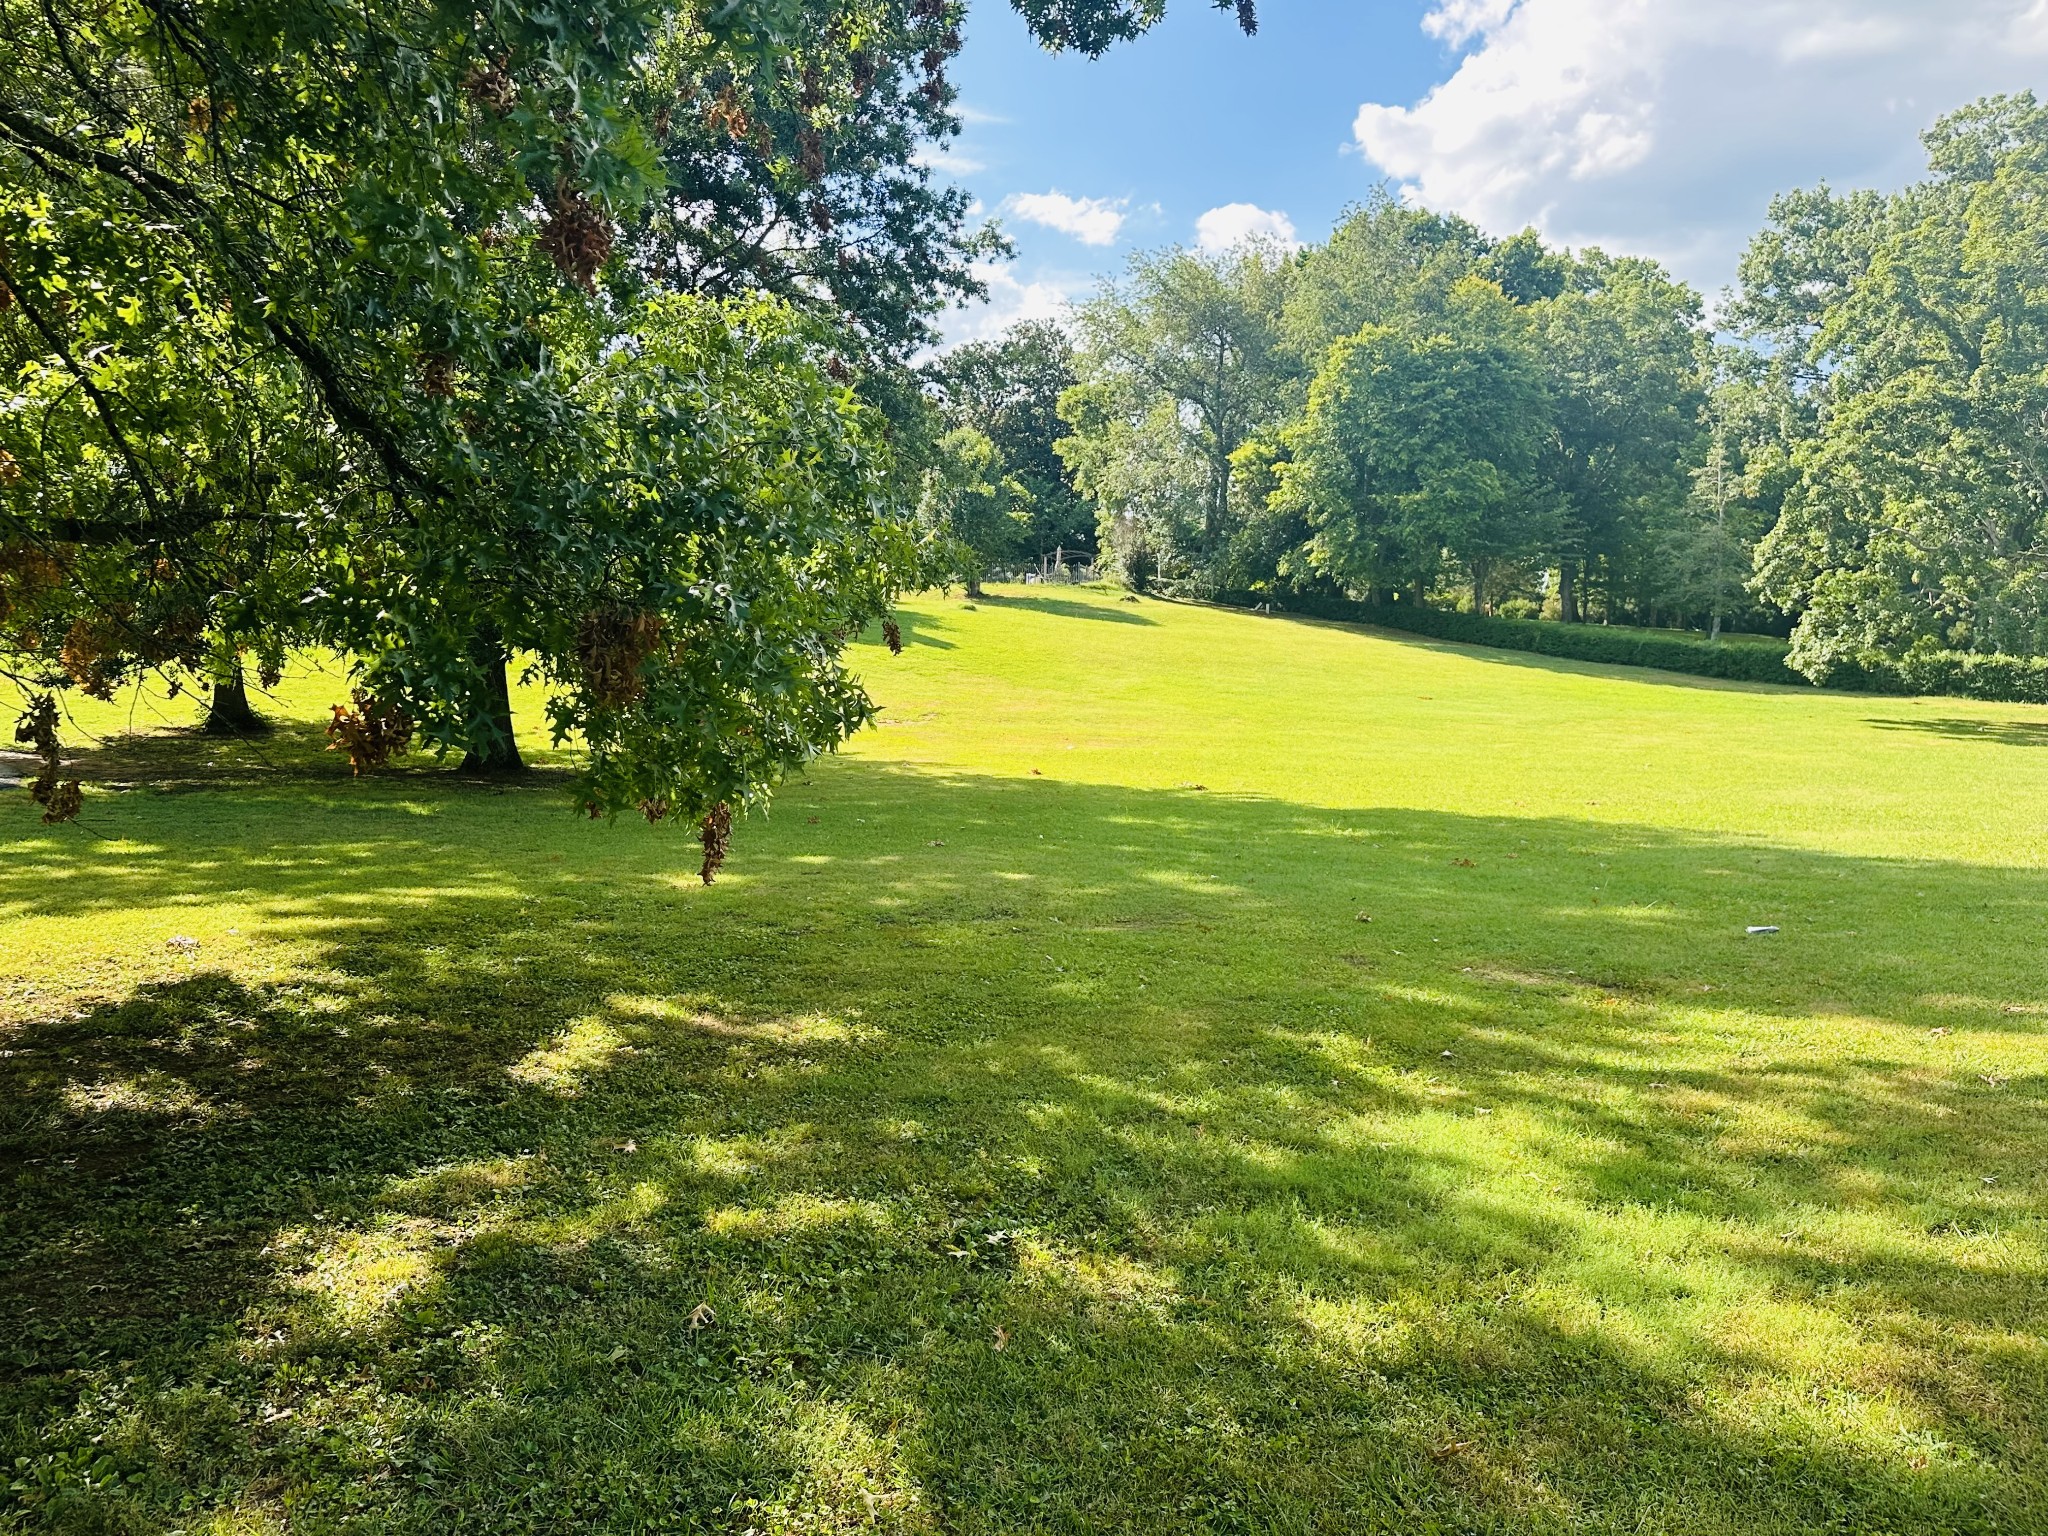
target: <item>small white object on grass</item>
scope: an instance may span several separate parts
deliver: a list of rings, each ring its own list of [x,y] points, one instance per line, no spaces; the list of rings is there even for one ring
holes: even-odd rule
[[[1758,936],[1778,934],[1781,929],[1776,925],[1753,925],[1746,928],[1747,936]]]

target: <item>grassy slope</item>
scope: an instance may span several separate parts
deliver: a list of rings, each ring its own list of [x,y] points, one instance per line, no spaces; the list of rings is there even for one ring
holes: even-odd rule
[[[1722,687],[1076,591],[914,605],[902,659],[866,651],[886,722],[743,829],[731,875],[707,892],[677,831],[575,822],[554,787],[467,789],[422,771],[355,785],[299,730],[250,752],[171,738],[107,748],[89,770],[151,787],[93,797],[84,828],[42,830],[18,793],[0,798],[0,1316],[0,1464],[22,1455],[0,1525],[157,1530],[1741,1531],[2033,1531],[2048,1523],[2044,896],[2048,711]],[[288,685],[308,721],[334,684]]]

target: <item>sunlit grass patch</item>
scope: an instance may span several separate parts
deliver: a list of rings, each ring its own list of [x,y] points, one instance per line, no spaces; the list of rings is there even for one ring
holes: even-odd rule
[[[268,762],[172,735],[94,746],[86,824],[49,830],[0,791],[0,1306],[0,1465],[15,1465],[0,1528],[138,1531],[893,1531],[2013,1533],[2048,1525],[2048,978],[2048,756],[2019,737],[1889,728],[1902,715],[2013,717],[2001,706],[1701,688],[1101,594],[1018,591],[917,606],[903,657],[861,651],[892,727],[791,782],[708,890],[687,834],[575,819],[557,780],[463,787],[415,763],[396,779],[351,781],[310,735],[329,676],[295,673]]]

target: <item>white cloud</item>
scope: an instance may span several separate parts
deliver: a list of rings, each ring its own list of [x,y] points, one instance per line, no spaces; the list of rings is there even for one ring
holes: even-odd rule
[[[928,144],[917,149],[912,155],[912,163],[931,170],[940,175],[959,178],[975,175],[988,169],[985,162],[959,150],[951,144]]]
[[[1076,198],[1055,191],[1044,193],[1016,194],[1005,201],[1004,210],[1016,217],[1068,235],[1086,245],[1103,247],[1113,243],[1125,222],[1128,199]]]
[[[1284,212],[1266,210],[1249,203],[1234,203],[1214,208],[1201,215],[1195,227],[1199,249],[1213,254],[1227,251],[1249,241],[1272,242],[1291,247],[1299,245],[1294,224]]]
[[[2022,89],[2037,79],[2048,52],[2048,0],[1435,0],[1422,27],[1461,53],[1453,75],[1411,106],[1366,103],[1355,119],[1357,145],[1415,199],[1506,234],[1533,223],[1552,239],[1647,252],[1712,288],[1731,279],[1739,250],[1762,221],[1772,192],[1828,180],[1838,185],[1891,185],[1911,178],[1922,163],[1916,136],[1935,117],[1985,93]]]
[[[978,303],[954,308],[939,319],[945,347],[991,338],[1022,321],[1062,318],[1072,303],[1095,284],[1096,279],[1083,275],[1041,273],[1028,281],[1019,279],[1008,265],[995,262],[976,263],[972,271],[987,289],[987,297]]]
[[[1455,46],[1500,25],[1513,8],[1516,0],[1440,0],[1436,8],[1427,14],[1422,23],[1424,31]]]

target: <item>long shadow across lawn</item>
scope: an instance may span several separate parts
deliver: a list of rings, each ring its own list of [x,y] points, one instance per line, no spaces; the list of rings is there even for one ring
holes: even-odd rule
[[[1503,667],[1587,676],[1624,676],[1631,680],[1693,690],[1767,694],[1810,694],[1820,690],[1793,682],[1779,684],[1700,676],[1623,663],[1600,662],[1461,641],[1441,640],[1363,620],[1327,619],[1275,610],[1260,617],[1289,624],[1362,633],[1407,646]],[[1239,614],[1247,611],[1230,607],[1221,611]],[[1159,599],[1163,601],[1189,601],[1184,599]]]
[[[1830,857],[1625,827],[1468,817],[912,773],[839,762],[746,832],[730,883],[694,889],[682,840],[644,829],[573,830],[550,795],[334,784],[115,798],[102,842],[28,824],[0,869],[0,911],[115,923],[165,901],[248,901],[308,953],[289,980],[258,985],[215,967],[18,1021],[0,1047],[0,1458],[21,1458],[0,1519],[72,1529],[187,1530],[202,1516],[310,1530],[2023,1531],[2043,1521],[2044,1284],[2041,873]]]
[[[1020,608],[1065,618],[1156,627],[1157,620],[1131,608],[1037,594],[1025,595],[1012,590],[997,594],[987,594],[984,600],[995,602],[1006,608]]]
[[[1937,735],[1953,739],[1987,741],[2018,746],[2048,746],[2048,722],[1935,717],[1918,719],[1875,718],[1870,723],[1880,729]]]

